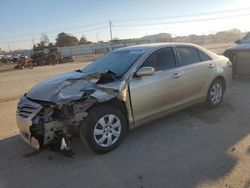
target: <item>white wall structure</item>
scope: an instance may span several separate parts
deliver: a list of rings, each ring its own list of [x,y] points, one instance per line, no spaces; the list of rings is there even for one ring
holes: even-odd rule
[[[61,52],[62,56],[75,56],[79,55],[96,54],[104,54],[111,51],[119,48],[124,47],[141,44],[145,44],[150,42],[148,41],[143,40],[141,41],[131,42],[115,43],[113,44],[109,43],[91,44],[75,46],[65,47],[58,47],[59,52]],[[9,54],[15,56],[19,55],[20,54],[31,56],[33,50],[26,50],[24,51],[13,51],[15,52],[6,53],[6,55]]]
[[[58,49],[64,57],[65,56],[74,56],[78,55],[95,54],[103,54],[108,52],[119,48],[124,47],[135,45],[149,43],[146,41],[142,41],[140,42],[132,42],[122,43],[112,44],[108,43],[98,44],[92,44],[75,46],[67,47],[59,47]]]

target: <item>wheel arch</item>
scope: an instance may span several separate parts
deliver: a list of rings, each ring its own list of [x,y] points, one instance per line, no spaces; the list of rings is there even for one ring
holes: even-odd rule
[[[224,76],[220,75],[216,77],[212,82],[216,81],[214,80],[218,80],[222,81],[223,85],[224,92],[226,89],[226,78],[225,80]]]
[[[90,110],[94,110],[92,109],[97,108],[101,106],[110,106],[115,108],[119,110],[123,113],[126,120],[127,128],[128,129],[129,129],[129,125],[128,110],[125,102],[121,100],[116,97],[111,99],[110,100],[99,103],[98,103],[88,110],[88,111]]]

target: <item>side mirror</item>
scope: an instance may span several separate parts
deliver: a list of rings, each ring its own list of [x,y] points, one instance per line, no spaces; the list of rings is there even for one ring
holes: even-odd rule
[[[153,67],[142,67],[137,71],[136,76],[140,77],[153,75],[155,71]]]
[[[239,39],[238,38],[235,42],[236,44],[240,44],[241,40]]]

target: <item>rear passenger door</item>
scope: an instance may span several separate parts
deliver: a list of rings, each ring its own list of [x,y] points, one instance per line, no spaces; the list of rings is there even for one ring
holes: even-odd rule
[[[182,98],[183,104],[196,101],[196,100],[200,100],[206,96],[207,92],[207,84],[209,79],[210,81],[210,77],[212,73],[209,66],[211,63],[211,57],[210,57],[204,52],[194,47],[190,46],[176,46],[179,55],[180,61],[180,69],[182,73]]]

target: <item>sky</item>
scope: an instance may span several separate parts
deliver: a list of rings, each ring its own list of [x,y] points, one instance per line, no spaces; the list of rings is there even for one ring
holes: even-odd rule
[[[41,33],[47,34],[51,42],[54,42],[56,35],[60,32],[64,32],[69,33],[79,38],[84,35],[87,39],[94,42],[98,41],[106,41],[110,40],[109,25],[110,20],[112,24],[112,36],[120,39],[129,38],[136,38],[151,34],[164,33],[170,33],[174,36],[182,36],[192,34],[211,34],[220,31],[234,28],[238,28],[244,31],[250,31],[250,0],[154,0],[59,0],[0,0],[0,48],[6,50],[25,49],[29,49],[33,46],[33,42],[36,43],[40,42]]]

